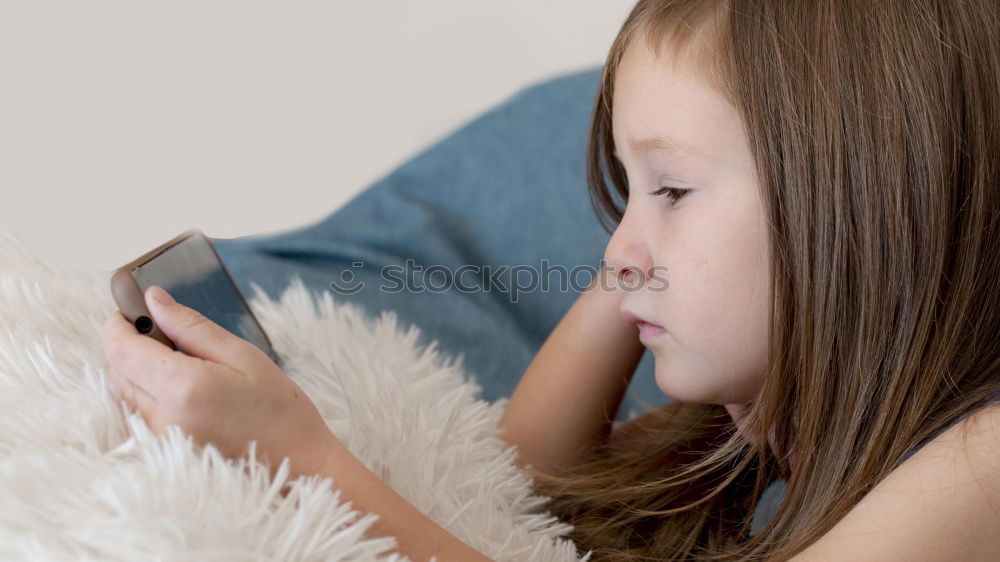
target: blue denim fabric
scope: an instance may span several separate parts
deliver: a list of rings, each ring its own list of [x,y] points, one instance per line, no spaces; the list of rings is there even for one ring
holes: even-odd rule
[[[397,168],[319,222],[289,231],[227,239],[211,238],[215,248],[241,290],[249,296],[251,283],[258,283],[269,295],[277,297],[295,274],[313,291],[333,291],[334,300],[358,303],[373,317],[385,310],[394,310],[405,325],[412,323],[421,329],[421,345],[437,339],[439,349],[462,358],[468,375],[482,387],[481,398],[491,402],[510,395],[533,357],[598,267],[609,237],[599,225],[588,200],[585,176],[585,148],[592,104],[599,79],[600,68],[570,74],[525,88]],[[404,268],[408,262],[425,267],[441,265],[453,272],[461,265],[492,266],[494,271],[461,274],[466,290],[389,291],[380,268],[393,265]],[[543,268],[543,259],[552,267],[588,267],[578,274],[576,289],[553,286],[516,294],[494,284],[504,280],[500,266]],[[669,401],[655,384],[652,355],[645,353],[616,418],[622,420]],[[350,295],[332,290],[330,283],[349,284],[363,282],[364,288]],[[441,271],[422,278],[438,288],[446,278]],[[529,281],[527,271],[513,278],[508,270],[506,280]],[[551,274],[554,285],[561,277]]]

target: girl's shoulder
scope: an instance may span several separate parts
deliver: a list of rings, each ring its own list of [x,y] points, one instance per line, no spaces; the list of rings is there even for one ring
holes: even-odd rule
[[[1000,404],[1000,389],[990,394],[984,400],[980,402],[980,407],[959,416],[946,426],[936,433],[928,438],[922,443],[912,448],[905,454],[897,465],[898,466],[910,458],[914,454],[929,442],[942,433],[961,421],[965,419],[972,413],[979,410],[983,406],[994,404]]]
[[[993,560],[1000,551],[1000,510],[995,509],[1000,497],[1000,410],[994,394],[979,407],[973,409],[936,438],[932,439],[915,455],[914,464],[905,464],[892,471],[871,490],[825,535],[795,558],[805,560],[839,559],[844,552],[864,552],[869,559],[935,560],[940,559],[971,560]]]

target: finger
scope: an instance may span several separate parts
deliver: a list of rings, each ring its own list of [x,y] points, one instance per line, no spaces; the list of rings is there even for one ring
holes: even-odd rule
[[[178,373],[186,372],[192,369],[184,363],[197,361],[173,350],[153,338],[140,334],[130,322],[120,313],[116,312],[105,321],[102,331],[102,339],[105,355],[110,367],[152,396],[161,396]]]
[[[230,366],[242,371],[248,370],[259,364],[258,354],[264,354],[256,346],[228,331],[196,310],[176,301],[161,287],[153,285],[145,293],[147,305],[154,316],[154,320],[165,335],[187,354],[217,363]]]
[[[113,369],[109,369],[108,374],[111,381],[115,396],[119,399],[123,401],[134,410],[137,411],[148,421],[156,412],[157,402],[156,398],[126,377],[121,376],[118,372]]]

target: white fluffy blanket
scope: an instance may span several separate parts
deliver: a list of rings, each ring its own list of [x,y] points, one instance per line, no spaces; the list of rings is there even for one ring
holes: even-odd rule
[[[287,478],[284,466],[273,481],[260,463],[224,460],[213,447],[198,448],[174,426],[165,437],[152,435],[142,418],[112,396],[100,339],[101,324],[116,308],[109,291],[109,272],[66,271],[35,257],[17,235],[0,231],[0,560],[404,560],[394,552],[395,539],[364,536],[375,515],[356,512],[338,494],[335,481],[313,477],[294,480],[286,497],[279,492]],[[356,456],[408,500],[456,536],[495,560],[577,560],[575,546],[564,537],[571,528],[543,512],[544,499],[531,493],[529,477],[514,465],[515,450],[501,440],[497,424],[506,399],[492,404],[476,399],[481,388],[466,379],[460,361],[447,359],[432,346],[416,348],[417,329],[401,330],[390,313],[370,322],[356,305],[334,302],[329,292],[314,296],[296,279],[276,302],[258,288],[246,297],[280,354],[289,360],[285,369],[317,405],[332,430]]]

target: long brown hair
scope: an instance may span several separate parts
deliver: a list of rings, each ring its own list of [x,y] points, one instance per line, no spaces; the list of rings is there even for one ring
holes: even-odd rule
[[[551,497],[550,512],[576,527],[570,537],[596,561],[686,559],[787,560],[824,534],[897,465],[907,450],[925,442],[1000,387],[1000,93],[1000,18],[995,0],[849,0],[827,1],[749,0],[640,0],[629,14],[608,55],[594,105],[588,148],[588,181],[594,209],[609,232],[621,219],[628,192],[626,173],[613,154],[612,101],[617,66],[629,45],[664,46],[700,59],[705,80],[738,110],[753,157],[768,224],[772,288],[767,369],[762,389],[744,419],[750,434],[774,436],[773,452],[764,438],[751,443],[734,425],[722,406],[672,402],[616,429],[608,441],[594,444],[575,465],[547,473],[534,469],[536,492]],[[749,532],[753,508],[767,484],[783,477],[788,484],[771,522],[753,537]]]

